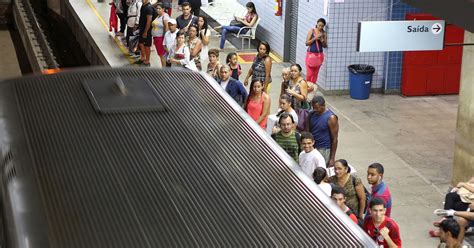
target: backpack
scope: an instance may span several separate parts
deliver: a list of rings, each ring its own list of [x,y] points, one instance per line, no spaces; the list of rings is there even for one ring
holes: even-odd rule
[[[153,11],[152,18],[152,22],[157,18],[158,14],[155,8],[152,7]]]

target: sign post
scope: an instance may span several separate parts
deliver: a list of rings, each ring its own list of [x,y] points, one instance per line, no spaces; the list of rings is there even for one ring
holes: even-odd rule
[[[411,51],[434,50],[442,50],[444,41],[445,21],[443,20],[432,20],[428,21],[373,21],[359,22],[358,38],[357,51],[362,52],[374,52],[397,51]]]

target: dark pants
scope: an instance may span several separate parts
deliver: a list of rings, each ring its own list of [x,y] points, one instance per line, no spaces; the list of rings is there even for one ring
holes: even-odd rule
[[[127,18],[127,13],[117,13],[118,18],[119,16],[120,22],[120,27],[119,32],[124,33],[125,31],[126,24],[128,17]]]
[[[445,200],[444,209],[449,210],[449,209],[453,209],[457,211],[466,211],[469,206],[469,203],[466,203],[462,202],[460,196],[455,192],[451,192],[447,194],[446,195]]]
[[[191,5],[193,14],[195,16],[199,16],[200,14],[200,6]]]

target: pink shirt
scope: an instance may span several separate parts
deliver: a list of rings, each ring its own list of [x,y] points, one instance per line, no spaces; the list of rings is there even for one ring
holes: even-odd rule
[[[264,103],[263,101],[263,97],[265,93],[262,93],[262,94],[259,99],[260,100],[254,101],[251,99],[249,99],[247,106],[247,113],[256,121],[257,121],[259,117],[260,117],[263,111],[263,107]],[[267,120],[267,117],[265,117],[265,118],[260,124],[261,127],[265,129]]]

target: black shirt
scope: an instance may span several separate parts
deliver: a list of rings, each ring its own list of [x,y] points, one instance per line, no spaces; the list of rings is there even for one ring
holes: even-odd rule
[[[140,32],[143,32],[146,26],[147,18],[148,15],[153,17],[153,8],[150,3],[146,3],[148,4],[142,6],[140,10],[140,14],[139,25]],[[150,25],[149,32],[151,32],[151,22]]]
[[[193,15],[187,18],[189,19],[184,19],[183,15],[181,15],[176,18],[178,30],[179,28],[180,30],[186,27],[187,27],[190,22],[192,22],[192,24],[188,26],[197,25],[198,18]]]

